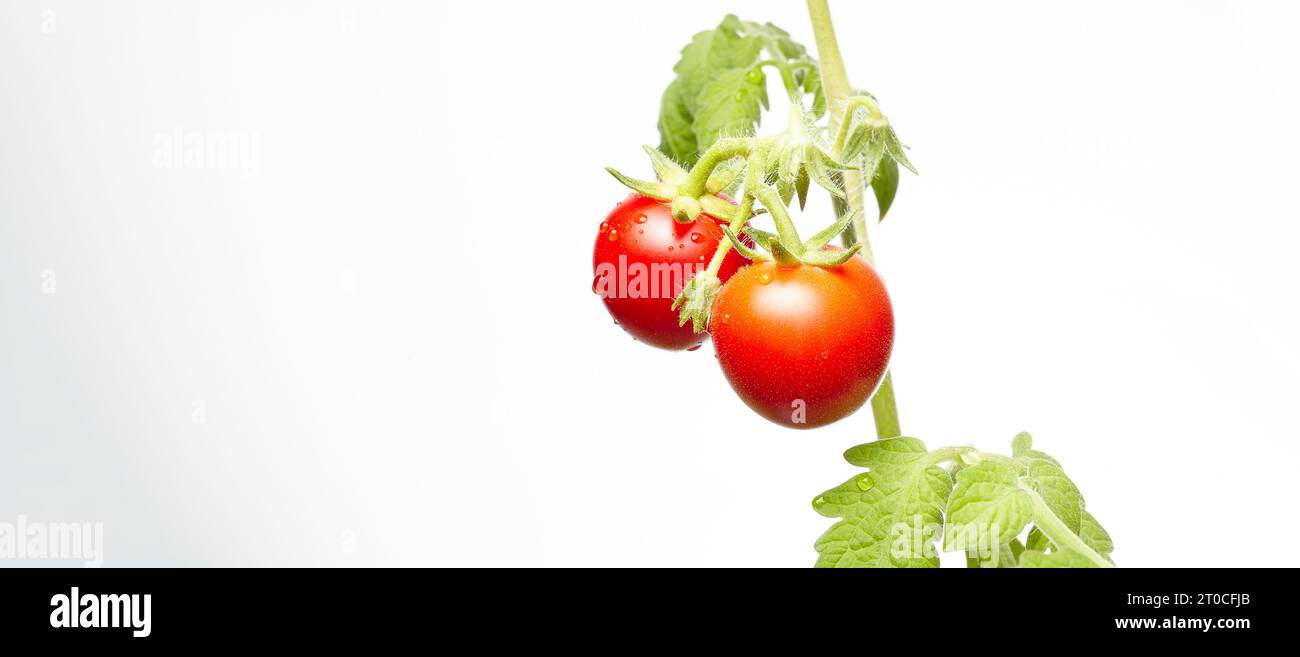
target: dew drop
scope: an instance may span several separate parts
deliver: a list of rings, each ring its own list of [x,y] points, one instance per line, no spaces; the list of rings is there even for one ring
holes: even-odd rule
[[[680,249],[684,249],[685,247],[684,243],[679,243],[678,248]]]
[[[647,220],[647,216],[645,215],[640,215],[636,217],[635,222],[639,224],[644,224]]]
[[[702,344],[698,344],[696,345],[688,348],[687,351],[692,352],[696,351],[701,348]]]
[[[725,323],[729,323],[730,319],[730,317],[729,313],[724,313],[722,317],[722,322]]]
[[[644,229],[638,229],[638,234],[644,234]]]
[[[861,491],[867,491],[874,487],[874,482],[870,474],[865,474],[857,479],[856,484]]]
[[[700,242],[702,238],[700,234],[694,232],[690,234],[690,241],[696,243]]]
[[[619,234],[617,229],[611,229],[608,233],[608,237],[609,241],[613,242],[618,240]]]
[[[772,280],[771,273],[765,272],[761,274],[759,281],[760,284],[765,285],[769,284]]]
[[[667,249],[670,252],[672,252],[674,247],[670,245]]]
[[[701,254],[698,259],[701,263],[705,262],[705,255]]]
[[[599,232],[604,235],[609,229],[609,223],[606,221],[602,221],[599,227]]]

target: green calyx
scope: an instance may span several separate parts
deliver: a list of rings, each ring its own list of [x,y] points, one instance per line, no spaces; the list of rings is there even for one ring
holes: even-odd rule
[[[754,191],[755,197],[767,207],[777,228],[776,235],[752,228],[746,229],[755,242],[767,250],[772,260],[785,265],[801,264],[822,267],[837,267],[850,259],[862,248],[860,244],[856,244],[845,250],[827,248],[828,243],[851,225],[855,217],[854,213],[845,214],[831,225],[806,240],[802,240],[786,208],[780,201],[779,191],[768,185],[759,185]],[[754,260],[769,259],[763,254],[752,249],[747,249],[741,253]],[[727,234],[734,246],[741,243],[736,234],[728,229]]]
[[[657,181],[645,181],[629,177],[611,167],[606,167],[607,171],[621,183],[639,194],[671,204],[672,215],[680,223],[692,223],[703,213],[728,221],[735,216],[736,205],[718,195],[732,182],[710,184],[707,177],[701,191],[695,194],[683,193],[683,189],[689,189],[695,185],[689,179],[691,174],[662,152],[649,146],[644,146],[656,175]],[[740,175],[738,170],[730,178]],[[725,173],[718,178],[726,177]]]

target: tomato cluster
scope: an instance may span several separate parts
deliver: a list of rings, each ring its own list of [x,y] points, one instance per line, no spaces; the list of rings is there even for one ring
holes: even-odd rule
[[[887,290],[874,269],[859,256],[833,267],[748,260],[732,249],[717,274],[723,285],[714,302],[708,328],[724,375],[740,398],[758,414],[780,425],[803,429],[824,426],[852,414],[864,405],[885,375],[893,345],[894,318]],[[600,226],[593,255],[594,288],[617,323],[634,338],[659,348],[696,350],[706,334],[694,332],[688,323],[683,327],[671,305],[684,284],[705,267],[725,235],[716,219],[705,214],[689,224],[675,221],[666,203],[635,193],[617,206]]]

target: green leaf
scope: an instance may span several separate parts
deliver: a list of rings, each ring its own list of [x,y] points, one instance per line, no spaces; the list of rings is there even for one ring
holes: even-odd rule
[[[760,81],[755,82],[745,69],[737,68],[718,73],[702,89],[696,101],[698,109],[692,125],[698,143],[704,151],[720,137],[740,137],[752,134],[761,116],[766,96],[765,88]]]
[[[955,486],[948,504],[948,524],[944,533],[944,551],[985,549],[1008,543],[1018,536],[1030,519],[1031,500],[1017,485],[1021,469],[1015,464],[1003,459],[984,459],[972,466],[964,468],[957,473]]]
[[[1062,551],[1047,553],[1032,551],[1026,551],[1020,558],[1019,567],[1026,568],[1093,568],[1097,566],[1084,556],[1072,551]]]
[[[675,161],[691,165],[698,159],[700,153],[692,125],[692,102],[688,102],[688,98],[684,90],[685,84],[680,78],[668,86],[663,94],[658,126],[661,138],[659,150]]]
[[[901,437],[872,442],[849,449],[844,456],[850,463],[868,468],[869,472],[857,476],[817,497],[812,504],[825,517],[842,518],[817,541],[818,567],[938,567],[938,559],[932,547],[942,526],[944,504],[953,486],[949,473],[936,465],[920,439]]]
[[[658,125],[661,139],[660,149],[670,157],[688,167],[693,166],[702,153],[720,136],[739,136],[753,133],[768,102],[766,77],[758,66],[767,50],[771,58],[785,62],[802,73],[803,93],[814,94],[813,109],[825,106],[819,81],[814,82],[816,63],[808,54],[806,48],[793,40],[787,32],[773,25],[743,21],[729,14],[715,29],[697,33],[681,51],[681,56],[673,69],[676,75],[662,96]],[[797,87],[789,90],[796,95],[802,91]]]
[[[1032,551],[1045,552],[1053,548],[1050,541],[1042,531],[1036,527],[1033,527],[1026,538],[1025,545],[1026,549]]]
[[[886,156],[880,163],[872,179],[871,186],[879,207],[879,221],[883,221],[896,196],[900,178],[897,162]]]
[[[1013,441],[1013,455],[1023,468],[1023,482],[1040,495],[1052,511],[1074,534],[1080,534],[1083,509],[1083,498],[1078,488],[1065,474],[1059,463],[1047,454],[1032,449],[1032,440],[1028,433],[1021,433]]]
[[[978,452],[969,447],[954,447],[927,452],[921,441],[911,438],[885,439],[852,448],[844,455],[850,463],[868,468],[868,472],[818,496],[813,506],[821,515],[842,519],[818,540],[819,566],[860,567],[935,566],[938,560],[915,546],[931,549],[940,528],[944,550],[966,550],[968,567],[1093,567],[1109,565],[1113,543],[1099,523],[1083,507],[1082,497],[1053,458],[1033,449],[1031,436],[1022,433],[1013,440],[1013,457]],[[957,463],[955,478],[938,465],[949,462]],[[1032,522],[1033,526],[1023,544],[1017,537]],[[1069,502],[1076,502],[1072,516]]]
[[[1018,566],[1020,556],[1025,550],[1024,546],[1016,539],[1009,543],[1001,545],[996,552],[989,551],[986,555],[977,554],[973,555],[967,553],[967,566],[973,568],[1014,568]]]
[[[1107,559],[1115,547],[1109,535],[1096,519],[1087,510],[1082,510],[1082,516],[1080,536],[1085,543]]]

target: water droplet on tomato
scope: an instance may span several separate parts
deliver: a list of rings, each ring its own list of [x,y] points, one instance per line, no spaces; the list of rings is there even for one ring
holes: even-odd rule
[[[694,232],[690,234],[690,240],[695,243],[700,242],[702,238],[700,234]]]
[[[669,245],[667,249],[670,252],[674,251],[673,250],[673,246]]]
[[[760,275],[759,284],[765,285],[769,284],[772,280],[771,273],[765,272]]]
[[[638,234],[644,234],[644,229],[638,229]]]
[[[702,344],[698,344],[696,345],[688,348],[687,351],[691,352],[696,351],[701,348]]]
[[[642,224],[646,223],[647,219],[647,215],[638,215],[635,220],[637,224]]]
[[[680,249],[684,249],[685,247],[684,243],[679,243],[678,248]]]
[[[615,325],[619,325],[621,323],[616,319],[614,319],[613,322]]]
[[[724,313],[722,317],[722,322],[727,324],[730,320],[730,316],[728,313]]]
[[[604,235],[609,229],[609,225],[607,221],[602,221],[599,227],[599,232]]]
[[[611,229],[608,234],[609,241],[617,241],[619,236],[618,229]]]
[[[705,255],[701,254],[698,259],[701,263],[705,262]]]

